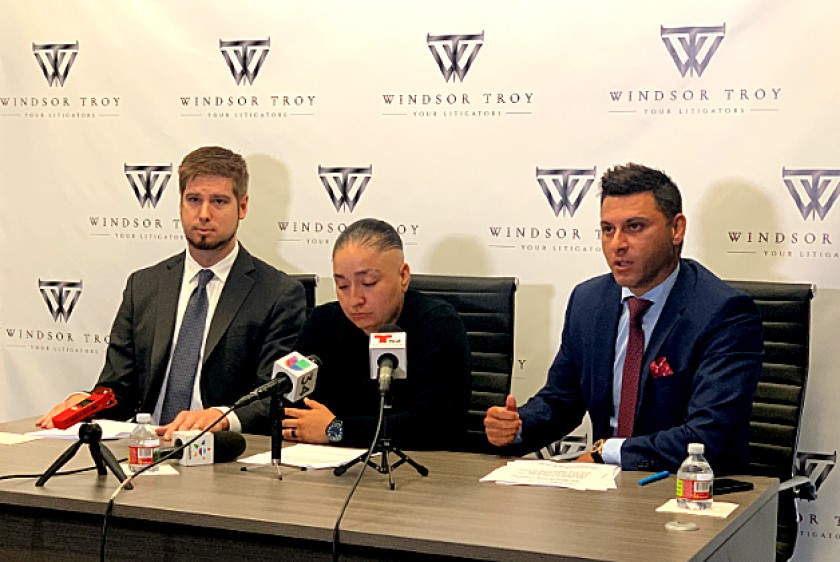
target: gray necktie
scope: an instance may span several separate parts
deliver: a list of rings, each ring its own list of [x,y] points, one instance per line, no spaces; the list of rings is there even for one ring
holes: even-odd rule
[[[205,328],[208,305],[206,286],[214,275],[210,269],[202,269],[198,274],[198,285],[190,295],[181,325],[172,360],[160,420],[161,426],[170,423],[182,410],[189,410],[193,391],[194,382],[200,361],[200,354]]]

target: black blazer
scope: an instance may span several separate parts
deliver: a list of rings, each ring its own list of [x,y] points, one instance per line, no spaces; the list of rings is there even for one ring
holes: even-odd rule
[[[239,398],[270,379],[274,360],[290,352],[305,317],[305,297],[302,285],[282,272],[254,257],[241,247],[218,301],[207,337],[201,373],[200,390],[204,407],[229,406]],[[123,298],[112,328],[105,363],[97,385],[112,388],[118,401],[117,407],[102,413],[109,418],[129,419],[139,412],[152,412],[158,399],[172,347],[177,305],[184,268],[185,252],[150,267],[131,273],[123,293]],[[268,433],[267,412],[264,404],[257,402],[238,411],[244,432]]]

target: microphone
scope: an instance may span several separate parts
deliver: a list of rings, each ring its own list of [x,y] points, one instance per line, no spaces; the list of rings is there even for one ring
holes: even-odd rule
[[[276,467],[278,478],[282,479],[281,463],[282,447],[282,420],[284,415],[279,392],[286,392],[282,395],[288,402],[293,403],[297,402],[314,391],[318,370],[321,364],[320,359],[316,356],[305,357],[298,353],[293,352],[275,361],[271,383],[278,381],[278,390],[272,392],[269,407],[269,415],[271,427],[271,463]]]
[[[380,381],[380,392],[387,392],[392,379],[407,379],[406,340],[408,335],[397,325],[391,324],[382,327],[379,332],[370,334],[369,349],[371,379]]]
[[[272,377],[272,383],[279,378],[288,380],[292,386],[287,389],[284,382],[282,389],[274,392],[278,394],[284,392],[283,396],[289,403],[294,403],[309,395],[314,391],[318,370],[322,363],[319,357],[313,355],[306,357],[296,352],[293,352],[275,361]]]
[[[293,352],[275,361],[271,380],[238,400],[231,408],[235,410],[255,401],[282,393],[285,398],[291,402],[295,402],[308,395],[314,390],[318,369],[321,364],[321,359],[314,355],[306,357],[296,352]]]
[[[230,462],[238,458],[246,450],[246,440],[239,432],[221,431],[216,433],[208,432],[183,451],[178,463],[183,466],[194,466]],[[186,443],[199,434],[202,430],[190,430],[186,431],[174,431],[172,437],[173,447],[165,447],[159,448],[155,458],[159,458],[182,447]]]

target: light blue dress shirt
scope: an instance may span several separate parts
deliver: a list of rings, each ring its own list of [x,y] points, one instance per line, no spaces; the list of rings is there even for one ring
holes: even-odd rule
[[[634,295],[630,289],[623,287],[621,292],[622,308],[615,344],[615,354],[613,370],[613,412],[610,418],[610,425],[615,432],[618,422],[618,411],[621,397],[623,370],[629,335],[629,310],[626,299]],[[642,325],[645,341],[646,350],[654,329],[677,278],[680,267],[678,262],[677,267],[663,282],[639,297],[653,302],[642,318]],[[606,441],[602,450],[602,456],[605,463],[617,465],[621,465],[621,447],[625,438],[611,438]]]

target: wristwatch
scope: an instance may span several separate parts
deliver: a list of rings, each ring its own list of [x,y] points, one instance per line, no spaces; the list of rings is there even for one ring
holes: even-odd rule
[[[329,442],[334,444],[342,441],[343,437],[343,421],[335,417],[327,426],[325,432]]]
[[[593,445],[590,454],[594,462],[603,464],[604,462],[602,455],[603,448],[606,442],[606,439],[601,439],[593,443]]]

